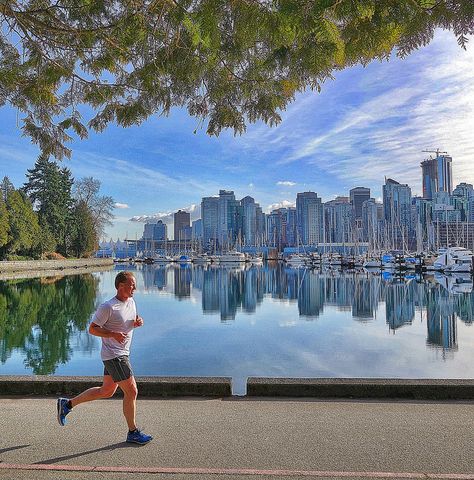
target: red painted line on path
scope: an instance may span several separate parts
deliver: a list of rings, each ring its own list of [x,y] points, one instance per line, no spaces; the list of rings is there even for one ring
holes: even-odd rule
[[[0,463],[0,470],[25,470],[50,471],[95,472],[124,473],[173,474],[238,475],[267,476],[322,477],[336,478],[341,477],[351,478],[358,477],[376,479],[412,479],[445,480],[474,480],[474,474],[445,473],[441,474],[433,473],[401,472],[362,472],[295,470],[275,470],[235,468],[235,469],[218,468],[176,467],[136,467],[114,466],[93,466],[71,465],[45,464],[20,464]]]

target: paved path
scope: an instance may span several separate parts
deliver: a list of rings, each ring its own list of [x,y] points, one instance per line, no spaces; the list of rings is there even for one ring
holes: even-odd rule
[[[224,478],[231,480],[304,478],[445,478],[474,480],[474,402],[411,402],[286,400],[241,398],[218,399],[142,399],[138,401],[138,420],[144,431],[155,436],[155,440],[146,446],[137,446],[124,443],[126,429],[121,410],[121,399],[103,400],[77,406],[68,417],[68,426],[60,427],[56,421],[55,398],[26,398],[0,398],[0,479],[144,479],[198,480]]]

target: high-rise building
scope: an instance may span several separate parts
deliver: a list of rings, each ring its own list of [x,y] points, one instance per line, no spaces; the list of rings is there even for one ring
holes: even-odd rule
[[[379,222],[377,214],[377,204],[374,198],[370,198],[362,203],[362,209],[362,240],[371,244],[372,248],[376,247],[377,242],[379,235]]]
[[[231,244],[236,236],[236,232],[234,230],[236,221],[235,217],[239,203],[237,202],[233,191],[223,190],[219,190],[218,207],[218,223],[217,236],[219,245]]]
[[[334,200],[329,201],[324,204],[324,241],[331,243],[341,243],[353,241],[352,236],[352,214],[353,206],[349,201],[349,197],[338,197]]]
[[[454,202],[457,208],[463,210],[462,217],[462,221],[473,222],[474,220],[474,189],[472,184],[460,183],[456,187],[453,191]]]
[[[352,189],[351,188],[350,192],[350,202],[353,208],[354,212],[354,219],[359,221],[362,217],[362,205],[364,201],[370,199],[370,188],[362,187],[356,187]]]
[[[214,249],[218,238],[218,215],[219,197],[203,197],[201,203],[201,216],[203,224],[203,246],[206,248],[210,248],[214,244]]]
[[[453,190],[452,181],[452,157],[438,152],[436,158],[431,158],[421,162],[422,172],[422,180],[423,198],[431,200],[437,192],[445,192],[451,195]]]
[[[203,236],[203,223],[202,219],[199,219],[192,222],[192,239],[195,240],[202,240]]]
[[[315,245],[323,240],[323,207],[321,199],[315,192],[304,192],[300,193],[297,193],[296,205],[297,223],[298,243],[302,243],[304,245]]]
[[[190,213],[180,210],[174,214],[174,240],[189,240],[190,238],[186,238],[186,234],[189,233],[186,227],[190,227]]]
[[[282,247],[281,242],[281,216],[277,209],[266,215],[266,234],[268,245],[272,247]]]
[[[286,240],[287,246],[297,246],[297,222],[296,207],[287,207],[286,232]]]
[[[242,243],[245,245],[255,245],[257,236],[257,208],[258,204],[256,204],[254,199],[250,196],[246,196],[240,201],[242,208]]]
[[[256,245],[263,245],[266,240],[266,218],[265,220],[266,215],[263,211],[261,207],[257,204],[256,211]]]
[[[386,224],[386,233],[385,237],[389,244],[393,248],[397,248],[408,249],[408,240],[412,238],[411,211],[412,196],[410,187],[406,184],[402,184],[392,179],[387,179],[385,185],[383,185],[383,194],[384,216]]]
[[[167,225],[162,222],[162,220],[159,220],[155,223],[147,223],[144,227],[143,240],[162,241],[167,240]]]

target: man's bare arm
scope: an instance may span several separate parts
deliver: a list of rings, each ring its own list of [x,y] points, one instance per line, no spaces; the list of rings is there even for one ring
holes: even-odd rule
[[[124,342],[127,336],[125,333],[119,332],[113,332],[97,325],[98,324],[92,323],[91,323],[89,327],[89,333],[95,336],[106,338],[113,338],[119,342],[121,343]]]

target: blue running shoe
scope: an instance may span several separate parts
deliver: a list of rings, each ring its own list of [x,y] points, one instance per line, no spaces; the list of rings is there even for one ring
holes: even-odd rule
[[[66,424],[66,418],[64,417],[70,413],[71,409],[67,407],[67,402],[68,404],[69,399],[65,398],[58,398],[57,403],[57,418],[60,425],[63,426]]]
[[[147,435],[140,431],[140,430],[137,429],[133,432],[129,432],[127,436],[126,442],[131,443],[136,443],[142,445],[144,445],[151,441],[154,438],[150,435]]]

